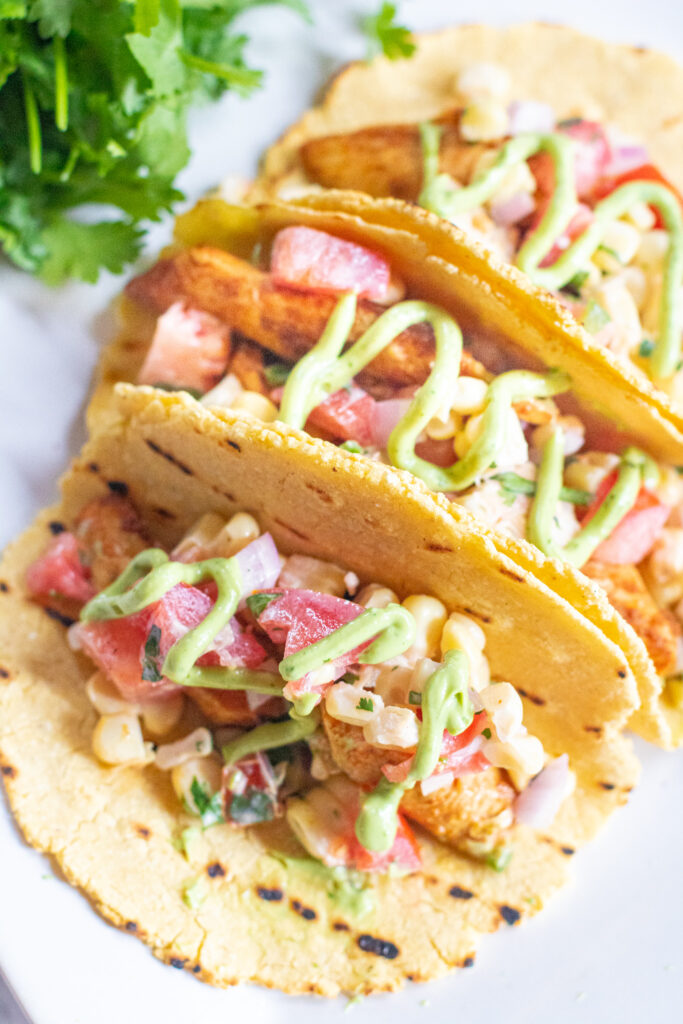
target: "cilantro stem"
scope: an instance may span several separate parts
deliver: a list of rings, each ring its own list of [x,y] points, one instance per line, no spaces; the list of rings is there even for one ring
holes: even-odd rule
[[[24,94],[25,112],[28,138],[30,166],[32,173],[37,175],[41,173],[42,167],[42,138],[39,111],[34,91],[26,75],[22,72],[22,82]]]
[[[55,122],[59,131],[66,131],[68,127],[68,73],[65,42],[61,36],[55,36],[53,43],[55,70]]]
[[[260,85],[262,78],[262,72],[258,70],[237,67],[212,61],[194,55],[181,50],[179,56],[185,65],[206,74],[210,74],[225,81],[234,87],[249,90],[253,89]]]

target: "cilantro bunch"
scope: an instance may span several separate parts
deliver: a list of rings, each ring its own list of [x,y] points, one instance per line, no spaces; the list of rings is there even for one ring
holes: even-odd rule
[[[235,30],[233,22],[246,9],[275,2],[306,15],[304,0],[0,0],[0,248],[20,267],[55,285],[72,276],[95,282],[101,267],[118,273],[140,252],[143,221],[156,220],[182,196],[172,184],[189,157],[186,127],[186,112],[193,103],[215,99],[229,88],[246,95],[261,83],[261,72],[248,67],[243,57],[247,38]]]

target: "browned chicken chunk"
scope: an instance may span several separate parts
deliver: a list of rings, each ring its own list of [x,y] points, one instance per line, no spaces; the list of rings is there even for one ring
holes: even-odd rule
[[[245,691],[230,691],[196,687],[186,689],[186,693],[199,707],[212,724],[217,726],[238,725],[250,726],[256,724],[265,718],[276,718],[286,713],[287,706],[284,700],[278,697],[271,698],[255,710],[251,709]]]
[[[149,546],[149,540],[145,537],[142,525],[132,504],[122,496],[114,494],[105,498],[97,499],[87,504],[80,512],[75,525],[75,532],[80,548],[90,567],[93,585],[98,592],[111,584],[123,571],[134,556]]]
[[[583,568],[583,572],[604,589],[610,602],[643,641],[658,673],[665,676],[676,670],[678,640],[682,630],[673,615],[660,609],[649,592],[638,569],[633,565],[611,564],[589,561]]]

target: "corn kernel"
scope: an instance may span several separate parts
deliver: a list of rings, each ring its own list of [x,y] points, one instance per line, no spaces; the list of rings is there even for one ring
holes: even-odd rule
[[[409,651],[404,654],[410,660],[426,657],[430,658],[437,655],[441,636],[447,617],[447,612],[443,603],[437,599],[427,595],[411,595],[403,601],[403,605],[412,615],[416,622],[417,630],[415,640]]]
[[[242,384],[235,374],[227,374],[214,388],[202,396],[200,400],[201,404],[207,407],[216,407],[228,409],[232,408],[234,403],[243,390]]]
[[[607,224],[603,233],[601,244],[604,248],[612,251],[621,264],[629,264],[641,245],[641,234],[635,227],[621,220],[615,220]]]
[[[523,711],[522,701],[514,687],[510,683],[502,682],[488,685],[479,691],[479,696],[485,709],[488,713],[495,729],[498,739],[504,742],[510,741],[522,729]]]
[[[338,682],[328,690],[325,699],[326,710],[331,717],[350,725],[362,726],[367,724],[385,706],[381,696],[371,691],[364,690],[360,687]]]
[[[656,217],[651,208],[645,203],[640,201],[633,204],[623,216],[623,220],[631,224],[641,232],[645,232],[654,228],[656,221]]]
[[[276,420],[278,416],[278,410],[274,403],[266,396],[254,391],[244,391],[236,397],[231,406],[233,410],[245,415],[251,416],[264,422],[272,422]]]
[[[459,94],[467,99],[486,100],[494,100],[504,104],[510,95],[511,87],[510,75],[505,68],[498,64],[487,62],[478,62],[468,66],[457,75],[456,87]]]
[[[149,763],[153,758],[152,746],[144,741],[139,721],[136,715],[124,713],[101,716],[95,727],[92,739],[93,751],[99,760],[110,765],[137,765]]]
[[[637,251],[632,261],[646,271],[661,271],[669,248],[669,235],[665,230],[657,229],[643,234]]]
[[[398,595],[391,589],[375,583],[371,583],[362,588],[357,595],[356,602],[365,608],[384,608],[391,603],[399,603]]]
[[[482,748],[483,755],[495,766],[522,773],[528,776],[534,776],[543,768],[545,757],[543,746],[538,738],[527,734],[517,735],[513,741],[503,742],[493,738],[485,741]]]
[[[88,680],[86,684],[86,693],[92,705],[102,715],[113,715],[121,713],[136,714],[138,710],[138,705],[124,699],[111,681],[101,672],[97,670]]]
[[[213,740],[210,731],[204,727],[200,727],[173,743],[162,745],[157,748],[155,759],[156,765],[160,770],[167,771],[194,759],[207,757],[213,751]]]
[[[342,568],[330,562],[304,555],[293,555],[286,558],[278,580],[278,586],[306,589],[329,594],[342,598],[346,591],[345,572]]]
[[[461,117],[460,124],[460,131],[462,138],[469,142],[486,141],[492,141],[504,137],[507,132],[509,120],[506,107],[497,100],[485,98],[481,98],[466,107]]]
[[[197,520],[188,532],[176,546],[173,551],[171,556],[173,560],[191,562],[200,557],[205,557],[215,539],[225,524],[225,518],[215,513],[206,513]]]

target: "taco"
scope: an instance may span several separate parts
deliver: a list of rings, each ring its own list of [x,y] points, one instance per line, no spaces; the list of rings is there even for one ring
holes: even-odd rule
[[[493,264],[487,252],[445,221],[395,200],[371,201],[358,194],[332,193],[291,203],[238,208],[210,199],[178,220],[178,247],[128,286],[124,331],[106,355],[91,414],[93,422],[104,416],[113,382],[120,379],[170,387],[191,386],[205,407],[225,407],[306,430],[342,446],[356,463],[367,457],[390,462],[451,497],[454,516],[474,516],[488,526],[493,541],[522,568],[546,582],[623,649],[638,681],[642,704],[632,725],[648,739],[670,747],[683,738],[679,646],[683,574],[680,570],[682,483],[675,468],[683,462],[683,425],[605,350],[584,346],[582,330],[550,295],[540,297],[514,267]],[[355,345],[340,355],[347,336]]]
[[[683,172],[681,168],[683,69],[669,57],[639,48],[609,45],[560,26],[530,24],[506,29],[469,25],[422,37],[411,59],[352,65],[334,79],[321,105],[308,112],[266,155],[260,192],[290,194],[302,184],[357,190],[379,197],[391,196],[415,202],[452,221],[488,247],[497,259],[518,265],[536,285],[553,290],[599,346],[607,346],[665,394],[679,411],[683,408],[682,336],[683,332]]]
[[[106,918],[144,941],[165,961],[217,986],[250,980],[292,992],[373,992],[439,976],[455,965],[472,966],[478,935],[536,912],[565,877],[570,856],[628,796],[638,767],[621,729],[638,701],[634,682],[619,648],[531,574],[523,574],[476,525],[462,524],[426,488],[378,463],[350,460],[329,444],[228,412],[211,413],[188,397],[119,385],[112,424],[91,440],[62,481],[62,504],[46,511],[6,553],[0,572],[0,764],[12,808],[29,843],[53,855],[69,881],[83,890]]]

